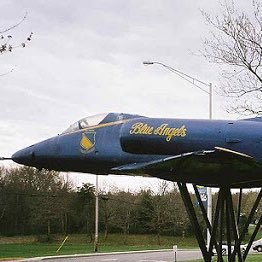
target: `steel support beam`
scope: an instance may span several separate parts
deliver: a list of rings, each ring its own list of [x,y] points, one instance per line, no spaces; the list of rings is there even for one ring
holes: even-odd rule
[[[188,214],[192,225],[194,229],[197,240],[203,256],[205,262],[211,262],[212,258],[212,257],[211,253],[207,251],[207,249],[203,235],[201,231],[200,225],[197,218],[195,210],[186,185],[187,184],[183,183],[177,182],[178,186],[181,193],[182,198],[186,208]]]
[[[196,213],[195,209],[186,184],[180,182],[178,185],[184,203],[192,225],[194,229],[196,237],[204,259],[204,261],[208,262],[212,261],[213,247],[215,247],[217,254],[217,262],[223,262],[224,260],[222,253],[222,249],[223,241],[226,240],[227,246],[227,256],[229,262],[236,262],[236,257],[239,262],[245,261],[248,253],[262,222],[262,215],[258,222],[247,246],[246,250],[242,253],[241,247],[241,243],[244,239],[245,233],[250,223],[254,218],[255,213],[262,197],[262,188],[260,191],[255,202],[252,207],[250,213],[242,231],[239,233],[239,218],[241,213],[242,189],[240,191],[239,200],[236,214],[233,205],[232,195],[230,187],[226,186],[219,188],[218,195],[214,217],[214,222],[212,226],[207,217],[207,213],[202,201],[196,185],[193,185],[194,191],[206,225],[207,229],[210,233],[210,246],[207,248]],[[234,244],[234,249],[232,252],[232,240]]]

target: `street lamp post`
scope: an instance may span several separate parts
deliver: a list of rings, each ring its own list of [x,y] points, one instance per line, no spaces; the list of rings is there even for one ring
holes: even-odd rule
[[[212,101],[213,90],[212,87],[212,83],[206,83],[189,75],[170,66],[160,62],[154,61],[144,61],[143,64],[146,65],[152,65],[156,64],[161,66],[170,71],[176,74],[180,77],[189,82],[193,85],[197,87],[204,92],[209,95],[209,118],[211,121],[212,117],[212,106],[213,108]],[[207,216],[210,223],[211,225],[212,223],[212,190],[209,186],[207,189],[208,202],[207,203]],[[210,243],[210,233],[208,229],[207,231],[207,243],[208,247]],[[207,90],[201,87],[200,85],[202,85],[208,88]]]
[[[95,199],[95,234],[94,247],[94,251],[97,252],[98,250],[98,224],[99,208],[98,189],[98,175],[96,175],[96,182]]]

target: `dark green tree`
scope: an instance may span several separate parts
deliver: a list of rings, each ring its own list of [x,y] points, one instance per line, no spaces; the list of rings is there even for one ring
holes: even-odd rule
[[[136,221],[135,225],[137,234],[138,233],[143,233],[141,234],[148,233],[155,233],[151,226],[152,221],[154,213],[154,205],[152,191],[150,190],[141,190],[141,191],[138,195],[138,197],[136,209]]]
[[[5,182],[1,188],[1,195],[2,205],[6,208],[0,226],[2,232],[8,234],[19,234],[46,233],[48,236],[52,233],[51,228],[53,228],[53,232],[60,232],[59,227],[61,223],[61,214],[60,210],[66,209],[65,193],[69,193],[71,189],[69,185],[64,184],[58,172],[43,170],[40,171],[36,169],[27,167],[23,167],[19,168],[15,168],[5,169],[4,175],[2,179]]]
[[[77,189],[76,208],[77,222],[82,233],[83,231],[87,232],[87,236],[90,238],[90,242],[94,241],[93,240],[94,224],[94,219],[95,213],[94,215],[95,205],[95,186],[89,183],[86,183]]]

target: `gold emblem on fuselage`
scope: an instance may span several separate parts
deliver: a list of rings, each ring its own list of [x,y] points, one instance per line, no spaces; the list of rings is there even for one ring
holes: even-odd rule
[[[93,151],[95,144],[95,131],[87,131],[83,133],[82,132],[82,137],[80,142],[81,150],[82,153],[88,153],[92,151]]]

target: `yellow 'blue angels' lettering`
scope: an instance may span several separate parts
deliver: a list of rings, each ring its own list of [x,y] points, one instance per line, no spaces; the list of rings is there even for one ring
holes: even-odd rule
[[[145,123],[141,122],[138,122],[131,126],[130,134],[138,135],[148,135],[165,136],[167,142],[170,142],[173,137],[185,137],[187,133],[187,129],[186,129],[185,125],[183,125],[179,127],[168,127],[170,126],[166,123],[163,123],[163,124],[155,128]]]

